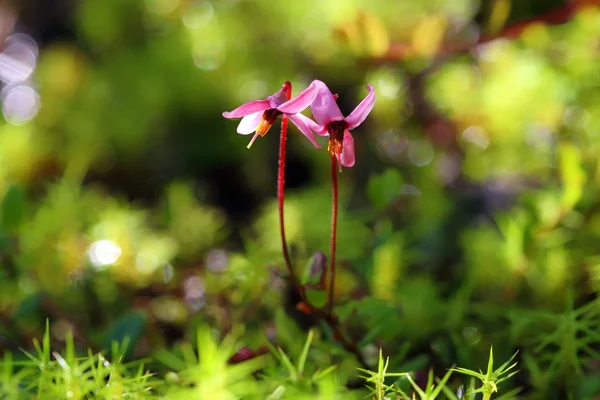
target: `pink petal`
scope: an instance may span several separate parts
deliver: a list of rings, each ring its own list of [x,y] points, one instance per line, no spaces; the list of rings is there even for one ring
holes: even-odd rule
[[[292,122],[306,137],[317,149],[323,148],[317,143],[312,131],[308,126],[312,126],[318,128],[320,127],[310,119],[302,114],[298,113],[299,114],[294,114],[287,116]]]
[[[288,100],[288,93],[292,94],[291,93],[291,85],[289,82],[285,82],[281,89],[277,92],[272,95],[267,97],[271,107],[269,108],[277,108]]]
[[[309,86],[298,95],[292,99],[277,107],[278,110],[284,113],[289,114],[295,114],[300,112],[307,108],[313,101],[317,95],[318,90],[318,86],[317,81],[313,81]]]
[[[223,117],[231,119],[234,118],[240,118],[260,111],[264,111],[268,109],[272,108],[268,100],[255,100],[244,104],[237,108],[229,112],[223,112]]]
[[[361,124],[366,118],[372,109],[375,103],[375,94],[374,89],[371,85],[367,85],[367,89],[370,90],[368,94],[354,110],[345,119],[348,125],[348,129],[351,130],[355,128]]]
[[[335,99],[330,90],[322,81],[316,80],[313,83],[317,84],[318,91],[314,100],[311,104],[311,110],[314,117],[319,125],[325,126],[334,121],[338,121],[344,119]]]
[[[341,154],[340,161],[341,165],[345,167],[350,167],[354,166],[355,162],[354,140],[352,136],[348,130],[345,130],[344,134],[343,143],[343,149]]]
[[[239,124],[237,128],[237,133],[244,135],[250,134],[254,132],[257,128],[261,121],[264,111],[260,111],[243,117]]]
[[[298,113],[293,115],[300,115],[302,120],[306,125],[309,129],[322,136],[328,136],[329,134],[328,130],[326,126],[321,126],[314,121],[310,118],[307,117],[302,114]]]

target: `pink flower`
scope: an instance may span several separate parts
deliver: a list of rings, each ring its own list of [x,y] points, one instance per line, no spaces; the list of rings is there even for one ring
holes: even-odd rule
[[[287,107],[285,112],[280,110],[281,106],[285,105],[291,94],[291,86],[290,82],[285,82],[281,89],[277,92],[263,100],[256,100],[248,102],[233,110],[222,114],[226,118],[230,119],[237,118],[242,118],[237,129],[237,133],[247,135],[256,132],[249,144],[249,149],[258,136],[265,136],[278,117],[283,114],[286,114],[292,122],[308,139],[316,148],[320,149],[310,128],[309,123],[314,125],[314,121],[299,113],[309,106],[311,99],[305,97],[295,101],[292,107]]]
[[[343,116],[337,104],[336,99],[326,84],[319,80],[314,80],[310,86],[293,99],[280,106],[277,110],[287,114],[308,102],[317,124],[309,119],[307,126],[321,136],[329,135],[328,150],[331,154],[336,156],[341,166],[352,167],[355,163],[354,140],[350,132],[361,124],[366,118],[374,106],[375,100],[374,88],[370,85],[366,85],[369,92],[356,108],[346,117]]]

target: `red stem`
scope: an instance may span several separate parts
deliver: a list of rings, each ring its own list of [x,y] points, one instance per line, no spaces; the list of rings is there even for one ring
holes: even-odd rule
[[[283,255],[290,279],[301,297],[309,312],[314,314],[321,320],[331,327],[333,333],[334,339],[341,343],[346,350],[356,355],[359,362],[366,369],[370,368],[357,346],[353,341],[346,338],[342,331],[338,318],[333,312],[333,297],[335,278],[335,258],[337,225],[338,199],[337,158],[332,155],[332,180],[333,190],[332,213],[331,253],[330,268],[331,284],[329,290],[329,309],[327,313],[320,309],[315,307],[308,302],[304,288],[300,283],[294,272],[290,258],[285,234],[284,217],[285,167],[286,148],[288,121],[288,117],[283,114],[281,127],[278,172],[278,188],[277,192],[278,200],[279,221]],[[283,85],[287,92],[287,98],[290,99],[291,95],[291,84],[287,82]]]
[[[282,250],[284,259],[288,272],[290,278],[294,286],[303,299],[305,298],[304,291],[294,272],[288,249],[288,247],[285,233],[284,214],[285,181],[285,166],[287,133],[288,123],[288,117],[284,114],[282,117],[279,153],[277,189],[279,218],[280,233],[282,244]]]
[[[338,199],[338,177],[337,158],[333,153],[331,156],[331,167],[332,189],[332,214],[331,227],[330,268],[329,272],[330,278],[330,283],[328,300],[329,314],[331,315],[333,311],[333,303],[335,279],[336,271],[335,272],[336,264],[336,260],[335,256],[336,252],[337,230]]]

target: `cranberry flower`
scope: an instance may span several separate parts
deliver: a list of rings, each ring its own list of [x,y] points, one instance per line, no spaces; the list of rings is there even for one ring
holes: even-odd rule
[[[291,96],[291,86],[290,82],[285,82],[281,89],[277,92],[263,100],[256,100],[248,102],[233,110],[222,114],[226,118],[230,119],[237,118],[242,118],[237,129],[237,133],[244,135],[255,133],[248,146],[249,149],[258,136],[264,137],[275,121],[280,115],[285,114],[316,148],[320,149],[308,124],[314,125],[314,122],[299,112],[308,107],[312,98],[305,96],[298,100],[297,99],[291,107],[287,107],[285,112],[279,110]]]
[[[336,98],[322,81],[314,80],[310,86],[293,99],[280,106],[278,110],[284,113],[292,112],[308,102],[313,115],[316,120],[317,124],[309,119],[307,126],[321,136],[329,135],[328,151],[337,158],[341,166],[352,167],[355,163],[354,140],[350,132],[361,124],[366,118],[374,106],[375,100],[374,88],[370,85],[366,85],[369,92],[356,108],[346,117],[343,116],[336,102]]]

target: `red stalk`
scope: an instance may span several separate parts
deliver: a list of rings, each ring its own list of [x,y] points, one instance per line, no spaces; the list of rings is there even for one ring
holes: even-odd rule
[[[306,297],[303,289],[294,272],[288,249],[288,247],[285,233],[284,214],[285,184],[285,166],[287,134],[288,124],[288,117],[284,114],[282,116],[279,153],[278,169],[277,190],[279,218],[280,233],[282,244],[282,251],[287,270],[291,280],[296,289],[303,299]],[[291,97],[291,84],[286,82],[287,89],[288,89],[286,94],[288,101]]]
[[[329,271],[330,279],[330,283],[328,299],[329,314],[333,314],[333,301],[334,293],[336,260],[335,256],[336,252],[337,230],[338,199],[338,181],[337,158],[333,153],[331,156],[331,167],[332,189],[332,213],[331,228],[330,259],[330,267]]]

